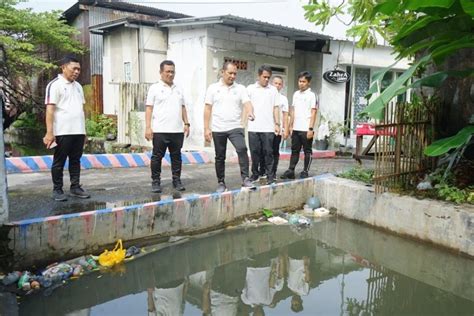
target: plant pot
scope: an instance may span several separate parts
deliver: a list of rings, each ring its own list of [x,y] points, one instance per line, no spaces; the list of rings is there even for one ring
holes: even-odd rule
[[[328,141],[326,140],[315,140],[315,149],[318,150],[327,150],[329,145]]]

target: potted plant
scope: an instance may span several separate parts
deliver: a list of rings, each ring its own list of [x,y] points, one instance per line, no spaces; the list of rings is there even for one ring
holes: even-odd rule
[[[323,115],[321,115],[320,122],[318,129],[317,137],[315,141],[315,149],[318,150],[327,150],[329,145],[329,127],[328,122]]]

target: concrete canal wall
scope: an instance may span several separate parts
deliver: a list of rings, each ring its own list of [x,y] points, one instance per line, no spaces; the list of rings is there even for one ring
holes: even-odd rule
[[[324,207],[337,209],[337,214],[346,218],[358,221],[399,234],[448,248],[470,256],[474,256],[474,207],[467,204],[460,205],[428,199],[422,199],[390,193],[386,193],[376,196],[372,187],[368,187],[361,183],[336,177],[327,177],[315,180],[315,193],[320,199]]]
[[[97,253],[102,251],[105,246],[112,244],[119,238],[125,241],[136,241],[144,238],[188,234],[215,229],[239,219],[257,214],[264,208],[274,209],[279,208],[294,208],[302,207],[307,198],[313,194],[314,186],[314,178],[294,181],[259,187],[255,191],[243,190],[230,191],[220,194],[197,195],[175,200],[166,200],[138,205],[56,216],[18,221],[7,224],[8,246],[12,253],[15,266],[27,267],[36,262],[42,262],[50,260],[71,257],[86,253]]]
[[[175,200],[167,200],[139,205],[12,222],[3,227],[3,234],[8,240],[7,247],[10,251],[16,267],[28,267],[35,263],[72,257],[87,253],[98,253],[120,238],[131,244],[145,238],[161,237],[196,233],[213,230],[248,216],[256,215],[264,208],[272,209],[301,207],[309,196],[314,195],[320,197],[322,204],[328,208],[336,208],[338,215],[386,229],[393,232],[446,247],[474,257],[474,209],[467,205],[458,206],[431,200],[418,200],[414,198],[385,193],[376,197],[372,189],[361,184],[329,175],[323,176],[259,187],[256,191],[240,190],[231,191],[220,194],[197,195]]]

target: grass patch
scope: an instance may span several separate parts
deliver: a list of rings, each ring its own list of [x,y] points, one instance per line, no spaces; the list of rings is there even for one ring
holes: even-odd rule
[[[352,168],[344,172],[338,174],[337,176],[343,178],[349,179],[366,183],[367,184],[373,184],[374,170],[360,167],[352,167]]]

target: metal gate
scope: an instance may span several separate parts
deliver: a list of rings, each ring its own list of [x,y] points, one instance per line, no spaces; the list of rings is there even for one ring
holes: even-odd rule
[[[420,104],[400,103],[396,104],[392,102],[386,107],[384,120],[375,126],[376,131],[374,180],[376,193],[380,193],[400,189],[404,189],[414,183],[414,177],[420,172],[428,168],[431,160],[423,155],[423,150],[429,143],[429,136],[428,129],[430,125],[430,114],[428,109]]]
[[[143,83],[131,83],[121,82],[119,86],[119,104],[117,116],[118,134],[117,139],[119,143],[131,143],[132,134],[135,132],[131,125],[131,114],[135,111],[144,112],[147,92],[151,84]]]

